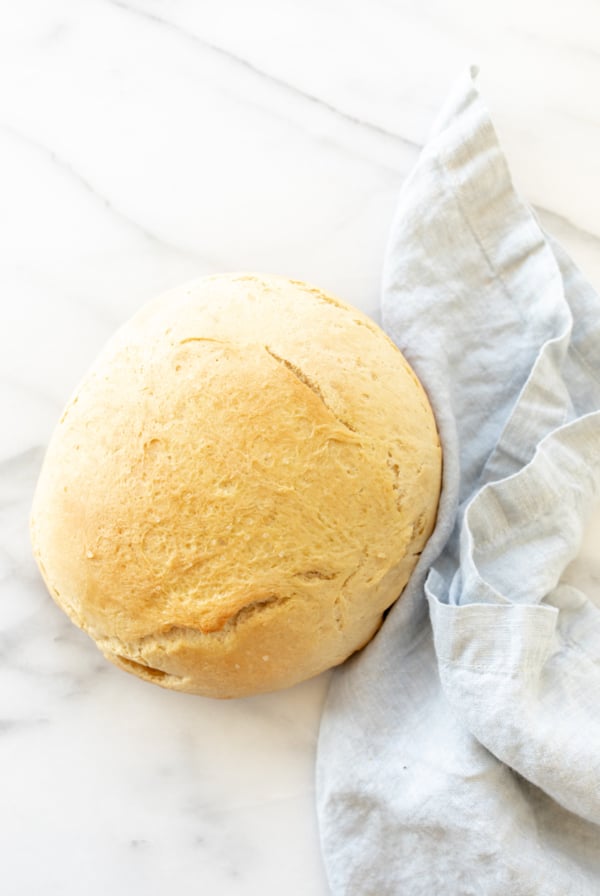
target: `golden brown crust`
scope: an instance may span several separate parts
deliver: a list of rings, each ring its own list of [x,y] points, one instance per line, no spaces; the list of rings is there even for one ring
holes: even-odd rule
[[[50,591],[68,614],[95,639],[105,655],[124,669],[167,687],[225,698],[287,686],[341,662],[375,633],[384,611],[398,597],[434,524],[440,487],[441,454],[434,420],[424,391],[402,355],[378,327],[357,310],[306,284],[269,275],[218,275],[178,288],[149,304],[115,335],[71,399],[51,440],[35,496],[32,520],[33,548]]]

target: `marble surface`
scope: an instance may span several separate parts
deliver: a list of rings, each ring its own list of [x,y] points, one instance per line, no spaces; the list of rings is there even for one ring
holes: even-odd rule
[[[381,262],[396,196],[453,78],[470,62],[481,64],[481,83],[517,182],[546,225],[600,288],[600,6],[592,0],[483,3],[395,0],[253,0],[19,0],[0,11],[0,421],[0,835],[5,895],[174,893],[326,895],[314,810],[313,761],[327,675],[280,694],[223,703],[161,691],[111,667],[50,601],[33,565],[27,535],[27,514],[45,443],[67,397],[109,334],[146,300],[165,288],[204,273],[246,269],[276,272],[313,281],[376,316]],[[590,521],[585,544],[569,575],[599,593],[600,509]]]

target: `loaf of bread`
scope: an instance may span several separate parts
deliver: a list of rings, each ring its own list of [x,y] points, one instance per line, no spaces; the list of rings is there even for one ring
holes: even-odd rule
[[[112,338],[69,402],[52,437],[35,494],[31,523],[34,552],[50,593],[73,621],[91,636],[108,660],[148,681],[173,689],[218,697],[235,697],[289,686],[340,663],[370,639],[381,624],[383,612],[398,598],[434,525],[440,488],[441,454],[435,423],[425,392],[400,352],[381,330],[362,313],[314,287],[271,275],[221,275],[205,278],[172,291],[148,304]]]

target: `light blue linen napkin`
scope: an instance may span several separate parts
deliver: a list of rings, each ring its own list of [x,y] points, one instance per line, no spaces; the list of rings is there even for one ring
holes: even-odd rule
[[[402,192],[385,259],[382,308],[384,327],[405,354],[426,387],[437,418],[444,451],[444,483],[437,527],[409,584],[372,643],[335,673],[321,724],[317,764],[317,802],[323,853],[332,893],[338,896],[596,896],[600,893],[600,611],[581,591],[561,583],[561,574],[578,551],[586,515],[600,493],[600,299],[516,193],[504,157],[470,71],[460,80]]]

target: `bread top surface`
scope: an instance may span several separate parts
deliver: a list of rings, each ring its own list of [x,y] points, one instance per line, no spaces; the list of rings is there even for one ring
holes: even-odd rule
[[[68,404],[49,445],[35,497],[32,519],[34,549],[49,589],[71,617],[97,641],[106,654],[143,676],[150,651],[167,686],[228,696],[280,687],[341,661],[371,636],[406,580],[434,524],[440,487],[441,453],[433,415],[421,384],[397,348],[365,315],[316,288],[280,277],[245,274],[211,276],[171,291],[146,306],[113,337]]]

